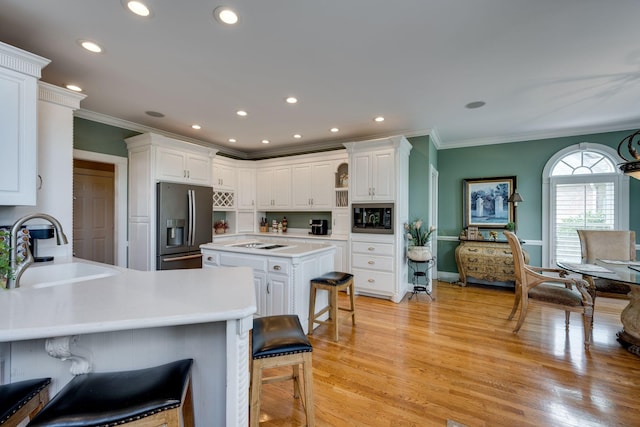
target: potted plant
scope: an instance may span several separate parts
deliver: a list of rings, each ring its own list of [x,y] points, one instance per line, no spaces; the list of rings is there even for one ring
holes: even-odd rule
[[[6,282],[8,278],[13,276],[13,272],[11,268],[11,254],[10,239],[9,232],[3,229],[4,230],[0,230],[0,284],[2,287],[6,287]]]
[[[423,223],[421,219],[417,219],[410,224],[405,224],[406,237],[407,237],[409,245],[407,256],[414,261],[426,261],[432,258],[432,254],[428,245],[432,234],[435,232],[436,228],[432,225],[428,229],[422,227]]]
[[[215,234],[224,234],[228,228],[228,223],[224,220],[219,220],[214,223],[214,226]]]

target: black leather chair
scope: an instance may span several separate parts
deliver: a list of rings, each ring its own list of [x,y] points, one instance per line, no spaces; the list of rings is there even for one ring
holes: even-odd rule
[[[50,378],[39,378],[2,385],[0,387],[0,426],[5,427],[14,427],[18,425],[27,418],[31,419],[36,415],[49,400],[49,387],[51,380]]]

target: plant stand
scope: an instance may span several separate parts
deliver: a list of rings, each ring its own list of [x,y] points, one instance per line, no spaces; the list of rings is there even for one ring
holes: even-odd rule
[[[421,292],[426,293],[432,301],[435,301],[435,295],[432,282],[430,275],[431,270],[436,261],[436,257],[433,257],[428,260],[423,261],[419,261],[408,259],[408,265],[412,274],[413,282],[413,289],[409,299],[410,300],[416,295]]]

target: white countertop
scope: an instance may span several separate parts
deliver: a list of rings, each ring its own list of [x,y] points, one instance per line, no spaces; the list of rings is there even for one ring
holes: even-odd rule
[[[214,250],[239,253],[259,255],[264,255],[276,257],[284,257],[291,258],[307,256],[328,251],[335,250],[334,246],[329,244],[301,242],[302,243],[281,243],[286,246],[281,248],[269,249],[250,248],[235,246],[248,243],[264,241],[260,239],[260,236],[252,237],[253,236],[242,235],[242,237],[232,242],[228,241],[217,243],[209,243],[199,246],[203,250]]]
[[[256,312],[255,294],[252,268],[246,267],[157,271],[139,271],[110,266],[105,266],[119,270],[118,274],[109,277],[39,288],[28,286],[7,290],[0,288],[0,342],[145,328],[215,322],[244,318]],[[31,265],[30,269],[48,267],[44,265]],[[73,262],[84,262],[75,258]]]

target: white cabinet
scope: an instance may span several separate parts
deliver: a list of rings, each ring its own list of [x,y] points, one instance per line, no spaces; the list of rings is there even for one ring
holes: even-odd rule
[[[48,64],[49,60],[0,42],[0,142],[2,149],[2,167],[0,167],[0,205],[36,205],[37,151],[37,136],[38,120],[37,113],[38,91],[38,80],[41,74],[41,69]]]
[[[393,201],[395,196],[394,188],[395,186],[395,175],[394,150],[390,149],[384,149],[370,152],[358,152],[353,154],[350,182],[351,183],[352,201],[356,202],[361,201]]]
[[[332,205],[332,197],[334,188],[333,167],[331,163],[327,162],[297,164],[292,166],[292,209],[331,209]]]
[[[352,239],[352,272],[354,276],[356,292],[361,293],[372,293],[392,297],[395,293],[393,276],[394,274],[394,247],[393,242],[389,240],[377,241],[372,239],[361,241]]]
[[[403,136],[344,144],[350,156],[349,163],[350,173],[349,178],[351,202],[356,202],[376,200],[394,203],[393,235],[384,235],[351,233],[351,272],[354,276],[356,292],[390,299],[395,302],[400,302],[409,289],[407,264],[405,258],[404,224],[408,222],[408,174],[411,145]]]
[[[221,246],[211,244],[202,247],[203,259],[203,267],[208,268],[245,266],[253,268],[257,310],[256,316],[264,316],[282,314],[295,314],[299,317],[305,333],[307,333],[310,280],[327,272],[335,270],[334,261],[334,249],[330,247],[311,253],[303,253],[291,256],[281,256],[265,254],[246,253],[228,250]],[[328,302],[325,293],[320,293],[318,304],[323,307]]]
[[[237,190],[237,208],[246,210],[255,209],[256,205],[256,171],[254,167],[243,167],[238,169]]]
[[[129,163],[128,187],[129,191],[128,200],[129,268],[140,270],[156,270],[156,263],[156,184],[159,180],[209,186],[211,182],[211,161],[217,150],[169,138],[158,134],[146,133],[126,139]]]
[[[291,190],[291,167],[286,165],[280,166],[261,168],[257,169],[256,173],[257,199],[257,205],[258,209],[273,210],[275,209],[280,210],[290,208]]]
[[[212,185],[215,189],[236,190],[236,167],[231,163],[217,156],[213,161]]]
[[[158,148],[156,153],[157,175],[158,180],[167,181],[189,183],[200,185],[210,185],[211,166],[211,159],[206,155],[202,155],[197,153],[181,151],[169,148]]]

